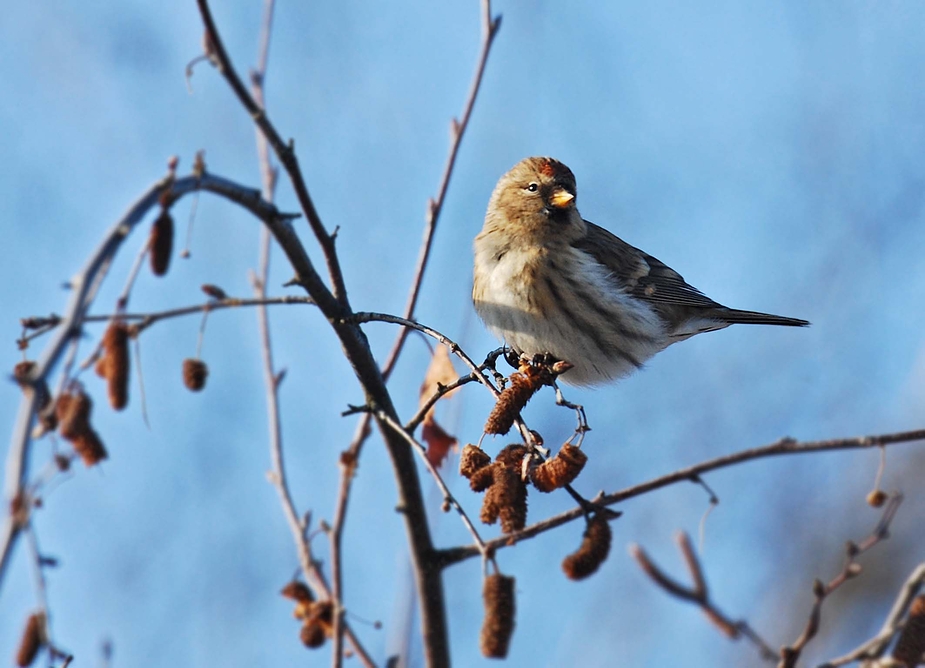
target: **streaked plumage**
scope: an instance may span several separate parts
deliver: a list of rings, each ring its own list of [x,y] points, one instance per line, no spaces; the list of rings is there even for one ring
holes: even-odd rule
[[[551,158],[525,158],[500,179],[491,197],[483,229],[476,238],[473,300],[478,314],[494,334],[517,352],[529,355],[548,353],[575,366],[561,377],[566,382],[583,385],[596,384],[627,375],[668,345],[699,333],[721,329],[735,323],[805,326],[807,321],[756,312],[731,309],[709,299],[668,266],[593,223],[583,220],[575,205],[576,187],[574,175],[565,165]]]

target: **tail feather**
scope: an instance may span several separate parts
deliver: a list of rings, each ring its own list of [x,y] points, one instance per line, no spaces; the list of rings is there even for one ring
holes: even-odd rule
[[[804,327],[811,325],[808,321],[800,319],[774,315],[765,313],[727,308],[716,313],[717,318],[726,323],[731,324],[748,324],[769,325],[792,326]]]

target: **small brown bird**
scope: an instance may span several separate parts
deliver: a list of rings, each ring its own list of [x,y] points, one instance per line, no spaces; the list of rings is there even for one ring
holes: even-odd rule
[[[581,217],[576,207],[576,179],[569,168],[553,158],[535,157],[522,160],[500,179],[491,196],[483,229],[475,239],[473,302],[478,313],[490,330],[516,353],[532,357],[543,353],[574,365],[561,379],[575,385],[593,385],[626,376],[667,346],[700,333],[718,330],[737,323],[795,326],[809,325],[805,320],[728,308],[706,297],[665,264]]]

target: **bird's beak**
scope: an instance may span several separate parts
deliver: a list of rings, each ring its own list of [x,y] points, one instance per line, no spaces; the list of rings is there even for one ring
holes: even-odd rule
[[[551,194],[549,198],[549,204],[556,209],[564,209],[572,205],[575,198],[574,194],[561,187],[557,187]]]

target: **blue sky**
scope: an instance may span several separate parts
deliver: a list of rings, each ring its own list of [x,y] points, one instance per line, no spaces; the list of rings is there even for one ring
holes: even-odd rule
[[[814,439],[921,428],[925,393],[925,270],[925,86],[925,6],[917,2],[748,1],[696,3],[496,2],[504,18],[445,205],[417,316],[481,357],[495,345],[470,308],[471,246],[496,178],[526,155],[554,155],[576,172],[582,214],[681,271],[691,283],[724,304],[811,319],[810,330],[738,327],[690,340],[659,355],[640,373],[612,387],[567,392],[586,406],[593,430],[585,441],[590,460],[576,487],[587,495],[620,488],[702,460],[787,436]],[[201,396],[180,387],[180,360],[195,353],[198,317],[153,326],[141,340],[151,430],[141,420],[136,387],[128,410],[115,416],[104,405],[100,380],[87,379],[98,404],[94,418],[112,458],[97,470],[80,470],[53,490],[35,520],[42,548],[62,561],[47,582],[56,638],[87,666],[96,663],[102,639],[113,640],[116,665],[327,665],[328,653],[304,650],[289,605],[276,594],[297,567],[295,553],[274,491],[264,478],[269,462],[255,314],[241,309],[212,315],[202,353],[213,371]],[[112,223],[178,154],[183,172],[201,148],[212,173],[258,185],[252,125],[216,72],[200,64],[187,93],[183,68],[199,51],[201,26],[194,2],[47,2],[12,5],[0,25],[0,224],[7,252],[0,270],[9,369],[17,360],[18,317],[60,312],[68,295],[61,289]],[[293,137],[316,205],[328,227],[340,226],[338,244],[354,308],[400,313],[417,254],[427,197],[434,195],[447,151],[449,120],[461,111],[479,46],[478,2],[278,3],[267,85],[270,114],[283,136]],[[519,615],[509,665],[757,665],[752,648],[723,639],[698,613],[652,587],[625,553],[628,543],[642,543],[665,567],[682,572],[671,537],[678,528],[695,533],[708,501],[699,486],[681,485],[629,502],[615,527],[612,555],[599,574],[580,585],[564,580],[558,564],[581,540],[578,523],[500,553],[499,564],[517,578]],[[863,501],[877,471],[877,452],[848,452],[756,462],[706,477],[722,501],[706,522],[703,562],[716,599],[732,617],[744,616],[776,646],[795,640],[811,605],[810,583],[838,572],[845,539],[864,537],[878,517]],[[337,459],[355,425],[338,414],[363,398],[325,322],[309,307],[285,307],[271,312],[278,363],[288,369],[282,400],[286,455],[298,508],[330,520],[338,481]],[[353,621],[371,652],[382,661],[399,641],[407,572],[394,484],[382,443],[373,438],[363,454],[345,540],[347,607],[359,617],[384,621],[380,632]],[[921,446],[900,445],[889,451],[884,486],[908,492],[891,540],[864,559],[866,575],[838,592],[806,665],[844,652],[876,631],[900,582],[923,557],[921,482],[925,461]],[[199,284],[214,282],[233,295],[249,295],[248,270],[257,264],[256,222],[222,201],[200,198],[189,261],[176,260],[166,280],[143,275],[132,298],[133,311],[200,302]],[[472,560],[446,572],[452,652],[458,666],[483,665],[476,643],[481,615],[479,564]],[[0,657],[10,655],[34,598],[26,553],[21,546],[0,592]],[[227,46],[242,73],[255,62],[261,1],[214,8]],[[491,397],[470,386],[440,410],[443,421],[465,442],[478,440]],[[414,336],[390,385],[401,414],[413,412],[429,352]],[[542,394],[527,409],[528,420],[553,444],[569,435],[574,418]],[[98,301],[98,312],[109,311],[144,233],[131,237]],[[443,546],[468,541],[456,517],[439,513],[438,495],[429,492],[436,541]],[[571,507],[565,494],[530,498],[533,521]],[[11,383],[0,387],[0,423],[11,426],[20,393]],[[378,355],[385,356],[395,331],[375,323],[366,327]],[[452,474],[448,477],[464,505],[475,513],[479,500]],[[33,448],[33,470],[50,456],[44,441]],[[291,278],[276,255],[271,286]],[[285,181],[278,196],[284,210],[297,209]],[[181,230],[189,213],[189,200],[176,207]],[[307,226],[296,223],[314,258]]]

